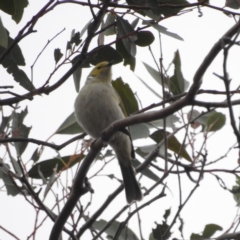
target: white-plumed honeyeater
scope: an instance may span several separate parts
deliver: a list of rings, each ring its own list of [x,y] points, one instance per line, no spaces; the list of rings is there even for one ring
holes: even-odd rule
[[[87,134],[96,139],[101,135],[102,131],[115,121],[125,118],[125,110],[122,102],[119,96],[111,84],[112,73],[111,72],[111,67],[112,63],[106,62],[101,62],[95,66],[88,76],[85,84],[77,96],[75,103],[75,113],[77,120]],[[131,203],[135,200],[142,200],[142,195],[141,191],[135,176],[135,172],[131,162],[134,153],[131,140],[129,135],[123,131],[117,131],[108,142],[115,152],[121,169],[126,194],[127,202]]]

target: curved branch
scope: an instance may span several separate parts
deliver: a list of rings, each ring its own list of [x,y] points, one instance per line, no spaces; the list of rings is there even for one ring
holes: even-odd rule
[[[60,150],[69,144],[79,139],[85,138],[83,137],[87,135],[84,133],[83,133],[79,135],[63,143],[64,144],[57,145],[36,139],[30,138],[20,138],[22,137],[16,138],[8,138],[0,139],[0,143],[13,142],[29,142],[34,143],[38,145],[41,145],[49,147],[58,151],[59,150]]]
[[[240,27],[240,19],[235,25],[224,34],[222,38],[217,41],[208,54],[205,58],[200,66],[196,72],[193,79],[193,83],[188,92],[186,96],[187,100],[191,102],[195,97],[201,85],[203,76],[210,65],[215,58],[222,49],[226,43],[224,40],[231,38],[239,31]]]

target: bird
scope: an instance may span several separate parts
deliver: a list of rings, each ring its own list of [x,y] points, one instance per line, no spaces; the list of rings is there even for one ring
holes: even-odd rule
[[[79,92],[74,104],[75,114],[77,121],[87,134],[96,139],[101,136],[103,130],[110,126],[114,121],[124,119],[127,115],[120,97],[111,84],[112,78],[112,71],[111,69],[113,62],[104,61],[97,64],[89,74],[84,85]],[[125,129],[117,131],[108,142],[114,151],[118,160],[122,174],[127,202],[130,204],[135,201],[140,201],[142,198],[142,193],[135,176],[135,171],[132,165],[131,161],[134,157],[134,151],[129,131]]]

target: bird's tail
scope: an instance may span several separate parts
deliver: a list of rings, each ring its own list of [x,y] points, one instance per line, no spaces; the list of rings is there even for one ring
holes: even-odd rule
[[[125,187],[126,198],[128,203],[131,203],[136,200],[141,200],[142,198],[142,193],[139,185],[137,181],[135,176],[135,172],[131,164],[129,164],[126,166],[125,166],[119,161],[120,166],[123,178],[124,185]]]

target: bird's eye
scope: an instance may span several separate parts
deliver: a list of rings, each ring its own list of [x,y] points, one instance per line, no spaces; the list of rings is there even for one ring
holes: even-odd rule
[[[100,66],[98,67],[97,68],[97,69],[101,69],[101,66]]]

